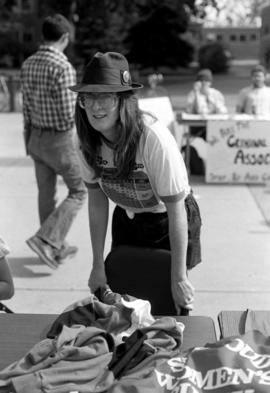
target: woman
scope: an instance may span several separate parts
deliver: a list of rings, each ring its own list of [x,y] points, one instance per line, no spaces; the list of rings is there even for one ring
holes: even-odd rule
[[[143,87],[141,84],[132,83],[126,58],[119,53],[109,52],[106,53],[97,53],[86,67],[81,84],[71,86],[71,90],[79,93],[76,108],[76,123],[79,140],[79,154],[83,178],[88,188],[89,198],[89,212],[90,230],[93,252],[93,265],[89,280],[89,287],[93,292],[106,284],[103,253],[108,220],[108,198],[116,203],[112,224],[112,247],[124,244],[146,247],[171,249],[171,289],[177,312],[182,308],[193,309],[194,289],[187,276],[187,270],[200,262],[200,243],[199,238],[201,222],[198,207],[191,193],[183,160],[174,139],[166,127],[149,114],[140,111],[135,91]],[[193,224],[189,229],[194,234],[192,247],[188,248],[188,227],[187,212]]]

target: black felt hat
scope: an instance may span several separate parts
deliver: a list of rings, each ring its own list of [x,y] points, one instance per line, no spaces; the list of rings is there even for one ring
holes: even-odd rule
[[[92,59],[86,66],[81,83],[69,87],[71,90],[79,93],[96,92],[123,92],[138,89],[143,87],[143,85],[136,83],[132,83],[127,59],[122,54],[115,52],[107,52],[105,53],[97,52]]]

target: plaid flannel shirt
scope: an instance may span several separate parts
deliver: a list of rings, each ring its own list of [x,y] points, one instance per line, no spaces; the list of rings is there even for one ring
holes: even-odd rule
[[[23,62],[21,73],[21,80],[23,99],[23,114],[25,131],[32,125],[42,128],[52,128],[58,131],[66,131],[70,129],[74,126],[74,112],[75,108],[76,94],[68,89],[69,86],[76,84],[76,74],[75,70],[64,54],[53,47],[45,45],[41,45],[38,51]]]

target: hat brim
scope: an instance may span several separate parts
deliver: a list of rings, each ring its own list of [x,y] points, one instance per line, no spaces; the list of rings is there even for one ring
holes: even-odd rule
[[[85,93],[89,92],[97,93],[102,92],[100,93],[120,92],[129,91],[138,89],[143,88],[143,84],[133,83],[130,85],[123,86],[115,85],[101,85],[95,84],[91,85],[85,84],[77,84],[73,86],[70,86],[69,89],[75,92],[81,93]]]

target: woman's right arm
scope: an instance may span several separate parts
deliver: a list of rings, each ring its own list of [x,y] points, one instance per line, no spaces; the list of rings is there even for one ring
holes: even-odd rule
[[[108,223],[109,204],[107,196],[105,195],[100,187],[96,188],[88,188],[88,203],[89,221],[91,241],[92,245],[93,261],[92,269],[88,283],[90,289],[93,293],[99,288],[106,284],[106,278],[104,266],[104,251],[105,241]]]
[[[5,257],[0,258],[0,300],[4,300],[9,299],[14,295],[14,285],[12,275],[7,261]]]

